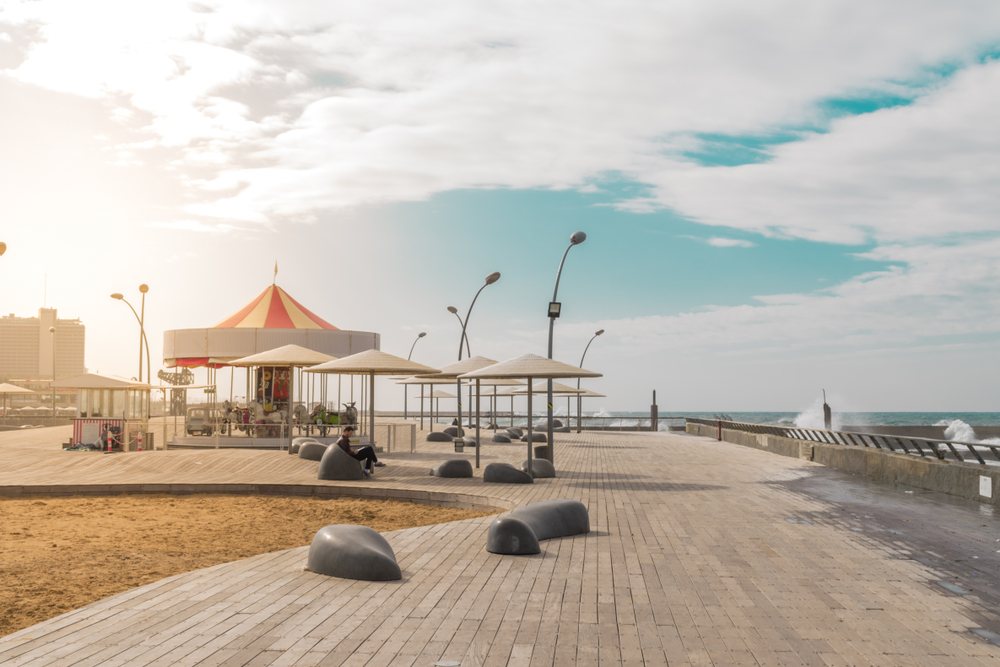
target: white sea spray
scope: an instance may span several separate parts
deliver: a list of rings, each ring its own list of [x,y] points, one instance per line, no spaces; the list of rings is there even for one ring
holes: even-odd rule
[[[944,437],[950,441],[963,442],[973,444],[981,444],[1000,445],[1000,438],[990,438],[983,440],[978,439],[972,426],[959,419],[944,419],[933,424],[936,426],[945,426]]]

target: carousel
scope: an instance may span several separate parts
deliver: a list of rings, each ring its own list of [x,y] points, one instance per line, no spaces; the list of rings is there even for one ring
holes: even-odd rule
[[[187,426],[175,436],[169,446],[282,448],[295,432],[322,431],[322,435],[335,435],[341,425],[357,421],[353,383],[345,389],[338,378],[335,390],[330,387],[326,376],[303,376],[302,371],[309,367],[371,349],[379,349],[380,337],[378,333],[342,330],[313,313],[276,284],[272,284],[246,305],[210,328],[169,330],[164,333],[163,356],[166,367],[184,369],[203,367],[207,368],[208,403],[188,406],[186,400],[178,402],[186,412]],[[241,402],[231,391],[228,399],[217,396],[218,373],[230,371],[230,387],[239,386],[235,369],[244,368],[245,387]],[[185,386],[175,386],[170,391],[185,391]]]

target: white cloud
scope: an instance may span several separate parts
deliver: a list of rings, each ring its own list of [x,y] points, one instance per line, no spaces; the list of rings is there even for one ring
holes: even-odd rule
[[[744,248],[755,247],[754,243],[747,240],[718,237],[712,237],[707,240],[707,244],[717,247],[740,247]]]
[[[214,8],[168,0],[150,8],[119,0],[86,4],[67,1],[7,3],[3,18],[13,26],[37,22],[44,26],[24,62],[10,74],[23,81],[88,96],[127,99],[138,113],[130,122],[142,125],[167,146],[183,147],[187,166],[211,172],[189,180],[200,200],[191,213],[252,221],[310,220],[315,211],[373,201],[422,199],[436,192],[468,187],[581,187],[606,171],[617,171],[660,186],[655,198],[628,204],[637,212],[668,203],[709,222],[819,238],[858,239],[853,220],[835,231],[810,228],[811,221],[764,223],[770,207],[757,205],[740,225],[732,225],[728,195],[706,204],[708,184],[719,181],[738,191],[745,170],[701,170],[679,162],[678,154],[697,145],[696,133],[751,134],[819,120],[815,101],[870,90],[898,91],[901,81],[921,77],[925,67],[946,61],[967,62],[1000,33],[1000,7],[996,3],[872,2],[849,0],[817,6],[782,0],[760,3],[535,3],[519,5],[441,0],[415,6],[397,2],[277,4],[246,0]],[[825,194],[837,211],[846,207],[835,188]],[[823,145],[806,141],[816,161]]]

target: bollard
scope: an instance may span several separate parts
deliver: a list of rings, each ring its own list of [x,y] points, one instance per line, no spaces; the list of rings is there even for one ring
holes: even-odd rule
[[[142,432],[138,432],[138,452],[142,452]]]
[[[722,432],[721,424],[721,420],[719,420],[718,423],[718,441],[722,441],[722,435],[721,430]]]

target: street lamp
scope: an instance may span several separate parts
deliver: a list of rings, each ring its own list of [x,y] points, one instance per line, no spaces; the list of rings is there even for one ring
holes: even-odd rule
[[[498,272],[493,272],[485,278],[485,283],[477,292],[470,306],[462,326],[462,330],[459,344],[458,361],[462,361],[462,346],[463,340],[468,346],[468,341],[466,335],[466,330],[469,317],[476,301],[479,295],[485,287],[493,284],[499,280],[502,275]],[[457,390],[457,410],[458,434],[462,433],[461,387],[461,379],[456,378]],[[457,309],[454,311],[457,316]],[[448,311],[452,311],[451,306]]]
[[[455,315],[459,322],[460,326],[462,326],[462,318],[458,314],[457,308],[453,306],[448,306],[447,309],[449,312]],[[471,359],[471,351],[468,340],[467,335],[463,333],[463,337],[465,342],[467,356]]]
[[[5,242],[0,242],[0,256],[1,256],[6,252],[7,246]]]
[[[411,359],[413,350],[416,344],[419,340],[427,335],[425,331],[418,334],[418,335],[411,346],[411,349],[407,358],[408,362]],[[408,394],[408,385],[404,385],[404,421],[408,418],[407,406]]]
[[[558,269],[552,300],[549,305],[548,316],[550,320],[548,336],[548,358],[553,359],[553,336],[555,319],[561,315],[561,305],[557,300],[558,287],[564,263],[570,249],[576,245],[583,243],[587,237],[583,231],[577,231],[570,236],[570,244],[564,253]],[[554,463],[553,444],[553,381],[550,377],[547,382],[547,433],[549,461]],[[533,417],[529,414],[529,420]]]
[[[55,385],[56,381],[55,350],[55,336],[56,330],[54,326],[49,328],[49,333],[51,334],[52,356],[52,424],[55,425],[56,411],[56,389]]]
[[[595,333],[586,346],[580,361],[579,367],[582,368],[586,354],[589,349],[589,347],[595,338],[603,334],[605,330],[601,329],[596,332]],[[582,399],[579,393],[577,394],[578,412],[577,433],[581,433],[582,413]],[[578,377],[577,385],[578,393],[581,386],[581,379]]]
[[[149,382],[151,385],[151,366],[148,340],[145,335],[144,328],[144,308],[145,294],[149,289],[147,285],[143,284],[138,288],[142,294],[142,305],[143,317],[141,317],[121,293],[114,293],[109,296],[114,299],[123,301],[130,308],[137,319],[140,326],[140,339],[139,368],[138,381],[142,383],[142,354],[143,344],[145,342],[147,366],[149,366]]]

